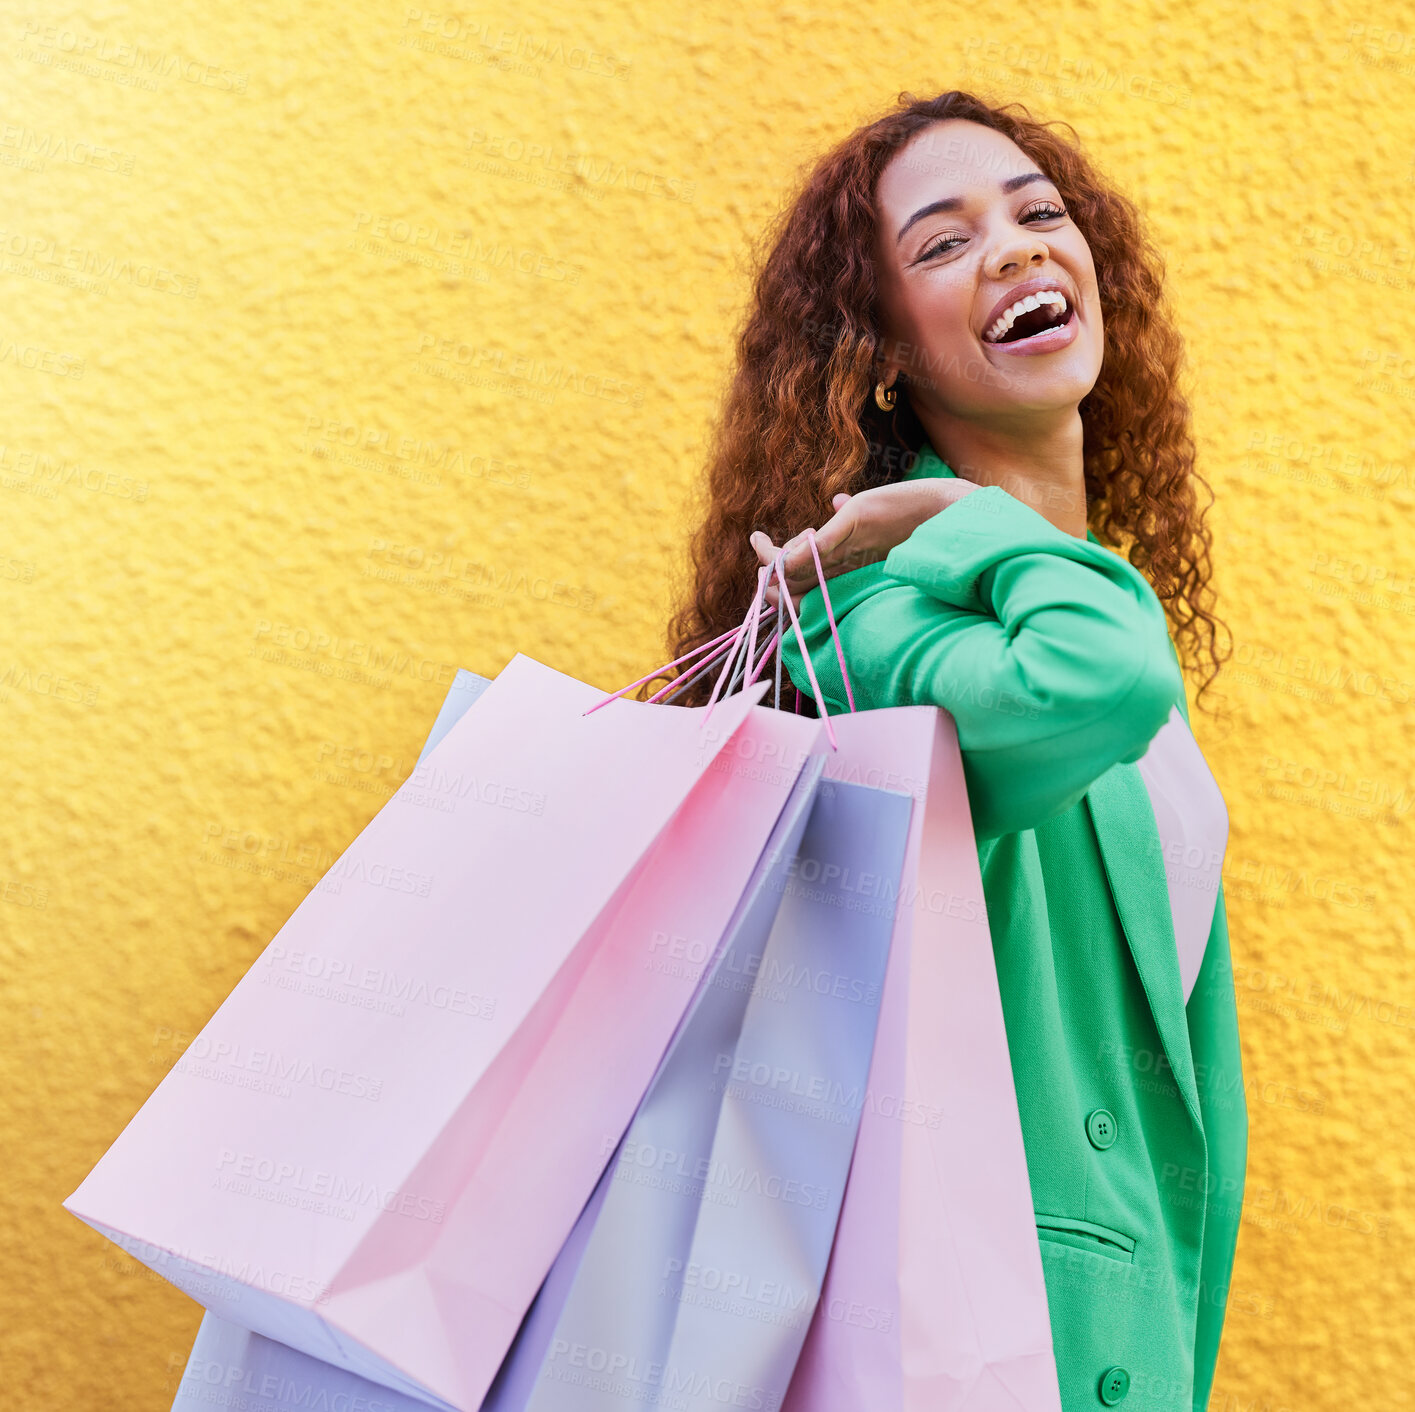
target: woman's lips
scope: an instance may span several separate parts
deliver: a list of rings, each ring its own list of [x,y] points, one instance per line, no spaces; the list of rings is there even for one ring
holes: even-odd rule
[[[1078,335],[1079,313],[1073,305],[1068,311],[1066,322],[1057,327],[1032,336],[1012,342],[998,343],[984,343],[988,347],[999,352],[1021,355],[1033,355],[1056,351],[1071,344]]]

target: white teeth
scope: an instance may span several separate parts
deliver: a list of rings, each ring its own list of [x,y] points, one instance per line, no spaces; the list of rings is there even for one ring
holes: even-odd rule
[[[1067,307],[1067,297],[1059,290],[1042,290],[1021,299],[1012,304],[984,334],[985,341],[997,342],[1004,337],[1018,317],[1024,313],[1036,309],[1044,303],[1054,303],[1064,311]]]

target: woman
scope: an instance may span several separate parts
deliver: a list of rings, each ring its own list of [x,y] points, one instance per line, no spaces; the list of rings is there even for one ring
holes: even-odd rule
[[[935,703],[955,719],[977,840],[1040,1239],[1063,1407],[1205,1408],[1217,1355],[1241,1207],[1247,1128],[1224,903],[1215,868],[1195,951],[1181,952],[1182,892],[1163,854],[1152,778],[1159,741],[1187,740],[1186,784],[1212,783],[1188,731],[1181,659],[1207,667],[1198,702],[1219,668],[1209,581],[1209,538],[1197,500],[1188,409],[1175,385],[1182,345],[1163,307],[1161,272],[1132,205],[1107,186],[1079,150],[1019,109],[956,92],[914,101],[856,132],[820,162],[783,220],[759,277],[711,467],[709,506],[694,546],[694,590],[673,624],[678,655],[741,621],[763,564],[784,544],[786,577],[830,711],[847,704],[804,529],[816,531],[858,708]],[[789,636],[782,653],[796,687],[809,690],[800,651]],[[711,676],[677,698],[700,703]]]

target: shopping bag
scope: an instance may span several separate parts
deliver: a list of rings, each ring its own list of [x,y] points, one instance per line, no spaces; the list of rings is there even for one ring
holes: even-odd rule
[[[482,1412],[585,1412],[625,1398],[685,1409],[779,1406],[819,1294],[864,1096],[892,923],[890,906],[863,906],[841,882],[863,874],[896,891],[911,811],[908,795],[826,782],[811,796],[803,773],[795,819],[788,805],[730,932],[600,1184],[558,1257]]]
[[[65,1206],[228,1320],[402,1392],[465,1409],[477,1407],[549,1265],[604,1168],[603,1133],[625,1127],[697,981],[693,966],[664,967],[660,953],[675,935],[718,936],[813,742],[816,724],[752,707],[753,693],[725,702],[711,731],[702,711],[659,712],[630,701],[590,714],[599,692],[519,655],[452,728],[314,889],[178,1063]],[[778,762],[772,771],[737,769],[740,752]]]
[[[393,1390],[225,1320],[207,1310],[202,1319],[171,1404],[171,1412],[429,1412],[429,1408],[447,1406]]]
[[[1136,765],[1155,817],[1160,866],[1165,874],[1183,998],[1187,1005],[1200,970],[1215,915],[1229,825],[1226,804],[1185,716],[1177,704]]]
[[[491,684],[492,679],[473,673],[466,669],[458,669],[455,675],[419,755],[418,764],[422,765],[431,751],[481,696]]]

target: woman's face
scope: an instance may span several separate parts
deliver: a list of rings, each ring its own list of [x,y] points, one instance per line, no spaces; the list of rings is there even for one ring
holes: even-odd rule
[[[956,118],[919,131],[892,159],[877,184],[878,221],[875,254],[886,364],[908,377],[908,395],[917,410],[931,410],[939,417],[1005,424],[1019,413],[1072,410],[1097,382],[1103,357],[1102,321],[1093,262],[1087,242],[1068,214],[1058,189],[1017,145],[996,130]],[[1007,323],[1004,313],[1020,299],[1040,294],[1039,306]],[[1046,290],[1060,291],[1064,305]]]

